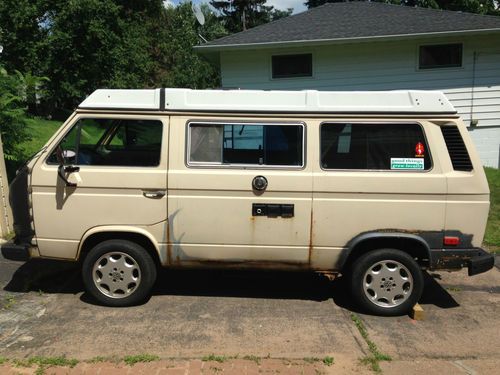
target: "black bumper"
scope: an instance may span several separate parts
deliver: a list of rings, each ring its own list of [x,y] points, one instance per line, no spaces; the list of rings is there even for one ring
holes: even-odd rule
[[[26,261],[30,259],[30,254],[28,245],[17,245],[13,243],[8,243],[1,245],[1,251],[4,258],[9,260],[20,261]]]
[[[445,249],[431,250],[431,259],[430,270],[446,269],[460,269],[466,267],[468,268],[468,275],[471,276],[486,272],[494,267],[494,255],[487,252],[480,248],[474,248],[472,249]]]

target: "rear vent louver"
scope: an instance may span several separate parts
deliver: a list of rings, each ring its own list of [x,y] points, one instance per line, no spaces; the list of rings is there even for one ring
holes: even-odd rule
[[[463,140],[461,135],[457,126],[442,126],[441,129],[450,157],[454,170],[463,171],[472,171],[473,167],[470,158]]]

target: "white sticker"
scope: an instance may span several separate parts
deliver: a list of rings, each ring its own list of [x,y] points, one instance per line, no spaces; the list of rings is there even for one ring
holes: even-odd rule
[[[391,158],[391,170],[424,170],[424,159],[422,158]]]

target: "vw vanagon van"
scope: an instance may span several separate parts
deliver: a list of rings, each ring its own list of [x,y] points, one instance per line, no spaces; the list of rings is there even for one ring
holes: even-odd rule
[[[88,292],[100,303],[111,306],[125,306],[139,303],[148,297],[156,278],[158,267],[193,268],[244,268],[323,272],[342,275],[350,280],[352,296],[368,312],[384,315],[404,314],[421,298],[424,270],[457,270],[466,267],[470,276],[492,269],[495,258],[481,248],[489,207],[489,189],[481,163],[466,128],[445,96],[439,92],[411,91],[363,92],[273,91],[158,89],[154,90],[97,90],[86,99],[46,144],[20,171],[10,187],[16,234],[15,242],[1,247],[5,258],[23,260],[33,257],[81,261],[83,281]]]

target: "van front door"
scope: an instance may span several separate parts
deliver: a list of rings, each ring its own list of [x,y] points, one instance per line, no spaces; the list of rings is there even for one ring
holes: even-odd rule
[[[37,243],[42,256],[66,258],[75,258],[80,240],[88,229],[100,226],[148,226],[166,221],[167,147],[167,120],[145,116],[123,116],[79,115],[72,124],[68,125],[47,158],[40,158],[33,170],[32,179],[32,200]],[[74,186],[68,186],[57,173],[62,155],[66,166],[72,166],[73,173],[66,172],[64,177]]]
[[[256,120],[240,121],[216,120],[204,121],[178,117],[172,119],[171,128],[168,187],[169,227],[169,253],[172,264],[192,266],[222,263],[226,265],[267,267],[306,267],[309,262],[312,175],[305,161],[306,124],[298,123]],[[186,147],[179,140],[186,140]]]

